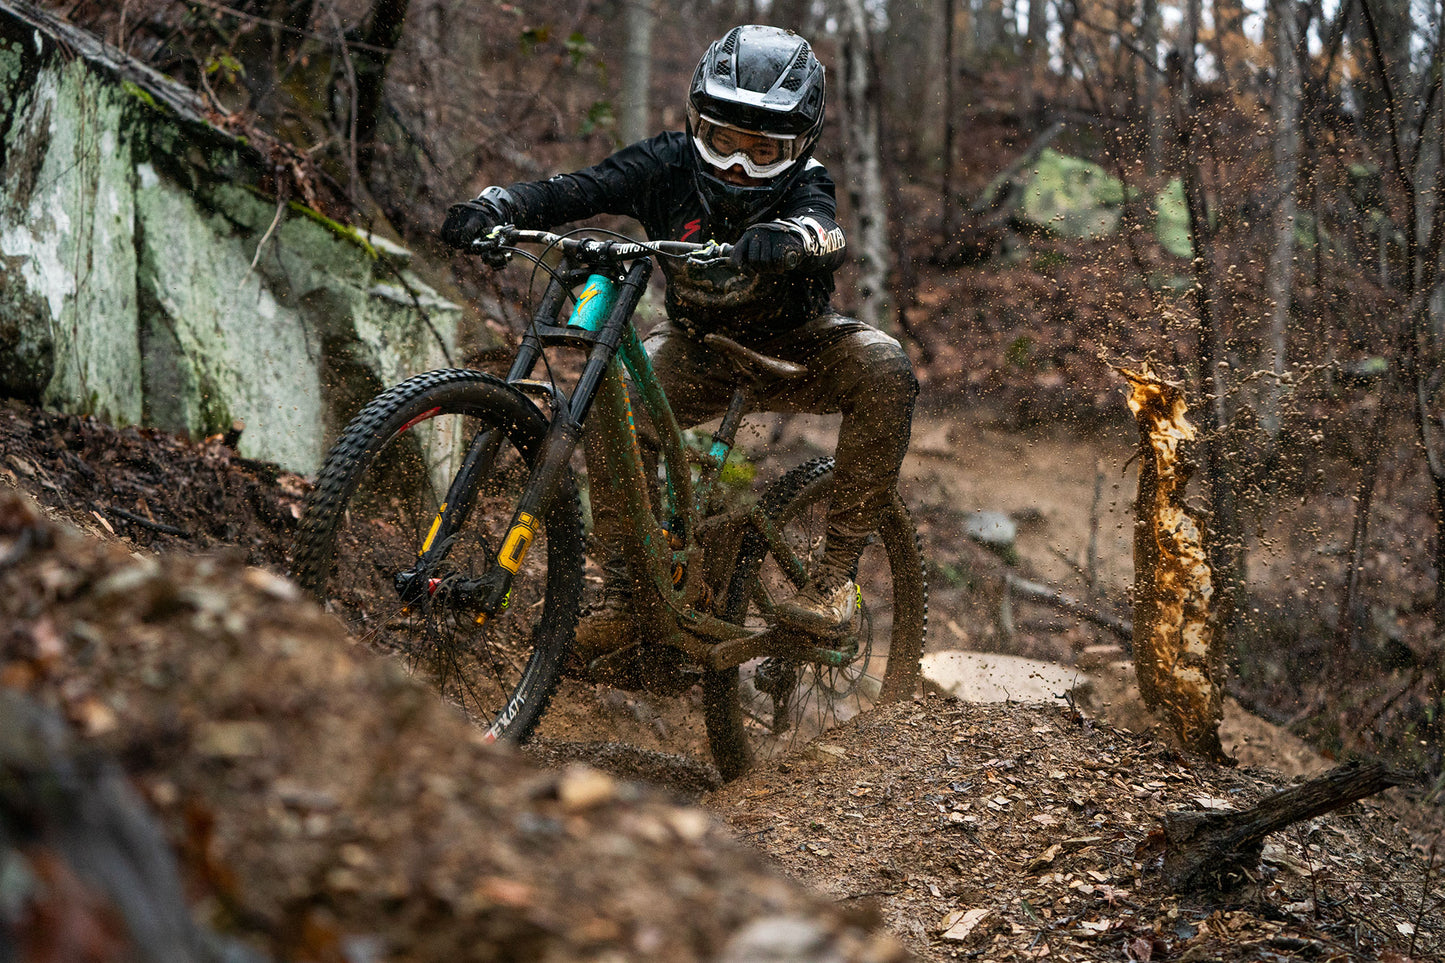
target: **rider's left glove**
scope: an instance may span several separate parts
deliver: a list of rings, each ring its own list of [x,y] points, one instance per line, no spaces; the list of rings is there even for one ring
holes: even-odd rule
[[[777,274],[791,269],[801,262],[805,254],[805,247],[799,234],[788,226],[772,222],[766,222],[748,227],[733,247],[732,261],[742,269],[761,274]]]
[[[483,237],[498,225],[514,222],[516,217],[515,204],[511,194],[503,188],[493,186],[486,189],[475,199],[455,204],[450,207],[440,232],[440,236],[443,242],[455,248],[466,248],[474,241]]]

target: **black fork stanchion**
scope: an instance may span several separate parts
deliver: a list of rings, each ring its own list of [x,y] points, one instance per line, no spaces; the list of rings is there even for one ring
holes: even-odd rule
[[[480,611],[478,623],[501,609],[509,596],[512,579],[519,569],[555,493],[558,480],[568,468],[572,456],[581,439],[584,425],[593,401],[621,341],[622,335],[645,290],[652,268],[651,260],[643,259],[632,263],[619,285],[617,298],[598,336],[566,410],[557,412],[543,442],[540,455],[528,481],[493,565],[480,579],[476,601]]]
[[[449,551],[453,537],[466,524],[482,480],[491,475],[502,440],[501,433],[495,428],[485,427],[473,437],[460,468],[452,480],[414,566],[395,575],[397,593],[408,605],[429,591],[433,576]],[[570,290],[559,278],[568,276],[570,268],[563,262],[557,276],[552,277],[534,314],[533,324],[528,325],[507,377],[510,382],[530,375],[542,353],[542,342],[535,332],[537,325],[555,321]]]

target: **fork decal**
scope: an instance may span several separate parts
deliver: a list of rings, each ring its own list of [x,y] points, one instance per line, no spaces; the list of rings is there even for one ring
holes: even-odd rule
[[[514,574],[518,571],[535,536],[536,518],[530,514],[524,512],[519,514],[517,522],[508,533],[498,556],[498,563],[505,569]]]

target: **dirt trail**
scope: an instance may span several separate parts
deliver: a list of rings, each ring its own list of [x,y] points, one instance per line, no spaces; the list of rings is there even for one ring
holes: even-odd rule
[[[1038,428],[1019,433],[967,418],[924,414],[918,418],[903,476],[903,488],[911,504],[944,505],[965,512],[984,510],[1001,511],[1021,523],[1017,548],[1028,567],[1050,583],[1077,594],[1082,587],[1078,567],[1087,557],[1091,522],[1097,525],[1098,583],[1107,596],[1120,600],[1132,577],[1132,508],[1137,472],[1125,466],[1134,452],[1134,430],[1097,431],[1084,436],[1059,428]]]
[[[892,706],[838,728],[809,751],[730,785],[706,800],[738,833],[844,905],[877,905],[890,926],[924,960],[1216,960],[1220,961],[1436,959],[1445,948],[1445,924],[1424,863],[1399,851],[1406,844],[1378,802],[1367,802],[1270,838],[1256,879],[1229,893],[1183,895],[1167,892],[1158,875],[1160,817],[1167,808],[1239,809],[1279,785],[1274,773],[1199,765],[1159,743],[1088,721],[1061,707],[967,704],[931,697]]]
[[[128,758],[181,849],[230,888],[202,909],[225,916],[243,896],[258,911],[229,923],[287,948],[307,932],[333,942],[384,929],[386,946],[414,948],[479,937],[497,948],[515,937],[549,944],[565,958],[686,958],[713,955],[779,912],[821,921],[811,930],[818,953],[846,947],[845,959],[892,959],[880,917],[928,960],[983,953],[994,959],[1190,958],[1263,959],[1305,954],[1343,959],[1439,952],[1445,929],[1438,886],[1385,811],[1370,803],[1266,852],[1265,872],[1247,893],[1185,902],[1161,893],[1144,843],[1163,806],[1240,803],[1284,781],[1275,773],[1237,773],[1194,764],[1158,743],[1092,723],[1060,707],[970,706],[929,698],[857,720],[796,755],[706,798],[739,838],[763,849],[828,899],[810,903],[721,849],[722,834],[613,783],[590,783],[610,801],[585,818],[565,813],[565,779],[459,745],[455,725],[408,697],[378,716],[401,684],[394,670],[364,665],[343,649],[309,654],[295,641],[325,633],[269,574],[242,574],[235,555],[275,571],[283,568],[305,482],[238,458],[216,439],[200,445],[13,406],[0,409],[0,486],[21,489],[114,548],[60,548],[19,570],[4,684],[52,695],[81,729]],[[1125,438],[1081,442],[1048,434],[1020,437],[961,421],[924,416],[904,478],[931,556],[965,575],[936,581],[933,605],[936,649],[987,639],[1000,561],[962,537],[961,519],[977,507],[1013,512],[1028,520],[1019,541],[1023,568],[1063,583],[1086,541],[1099,453],[1115,472],[1129,455]],[[692,798],[717,786],[689,699],[662,699],[568,682],[531,758],[555,769],[579,761]],[[327,808],[342,800],[347,819],[292,814],[295,776],[321,779],[311,755],[252,753],[253,744],[309,746],[307,713],[317,713],[334,743]],[[1101,582],[1117,587],[1128,557],[1119,517],[1128,496],[1114,493],[1100,527]],[[420,810],[398,796],[361,797],[348,786],[401,764]],[[1021,627],[1015,643],[1070,654],[1080,640],[1046,620]],[[277,874],[276,827],[308,834],[307,863]],[[783,429],[790,464],[831,440],[828,425]],[[151,595],[96,597],[109,571],[136,568]],[[276,669],[309,675],[325,666],[326,686],[275,685]],[[269,633],[254,662],[230,664],[255,626]],[[469,914],[423,941],[417,927],[460,906]],[[144,558],[217,551],[233,556],[215,566]],[[425,817],[427,806],[451,807],[444,846]],[[216,828],[198,830],[182,800],[195,792]],[[453,791],[461,768],[487,790],[477,799]],[[90,655],[72,664],[45,654],[56,646],[78,645]],[[368,825],[389,826],[387,811],[406,824],[373,846]],[[402,897],[407,873],[425,882],[418,903]],[[686,942],[695,917],[711,920],[705,942]],[[436,847],[473,856],[431,868]],[[549,863],[536,833],[566,842]],[[94,572],[64,582],[70,595],[54,594],[59,571]],[[372,860],[397,869],[385,878],[364,870]]]

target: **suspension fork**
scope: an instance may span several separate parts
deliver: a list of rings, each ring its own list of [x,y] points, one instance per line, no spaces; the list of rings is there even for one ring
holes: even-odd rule
[[[476,585],[474,600],[480,612],[476,621],[481,624],[503,607],[509,597],[512,580],[518,571],[553,500],[581,438],[586,419],[611,368],[615,356],[643,294],[652,269],[650,259],[634,261],[621,281],[615,281],[616,297],[600,329],[568,405],[555,413],[495,560]]]
[[[503,439],[500,430],[485,426],[471,440],[461,466],[453,477],[412,568],[397,574],[394,580],[399,595],[407,604],[436,589],[436,580],[433,576],[448,553],[453,539],[467,522],[482,481],[491,474]],[[526,329],[507,376],[508,383],[530,376],[542,353],[542,342],[535,332],[537,325],[556,321],[569,289],[556,278],[552,278],[530,323]]]

